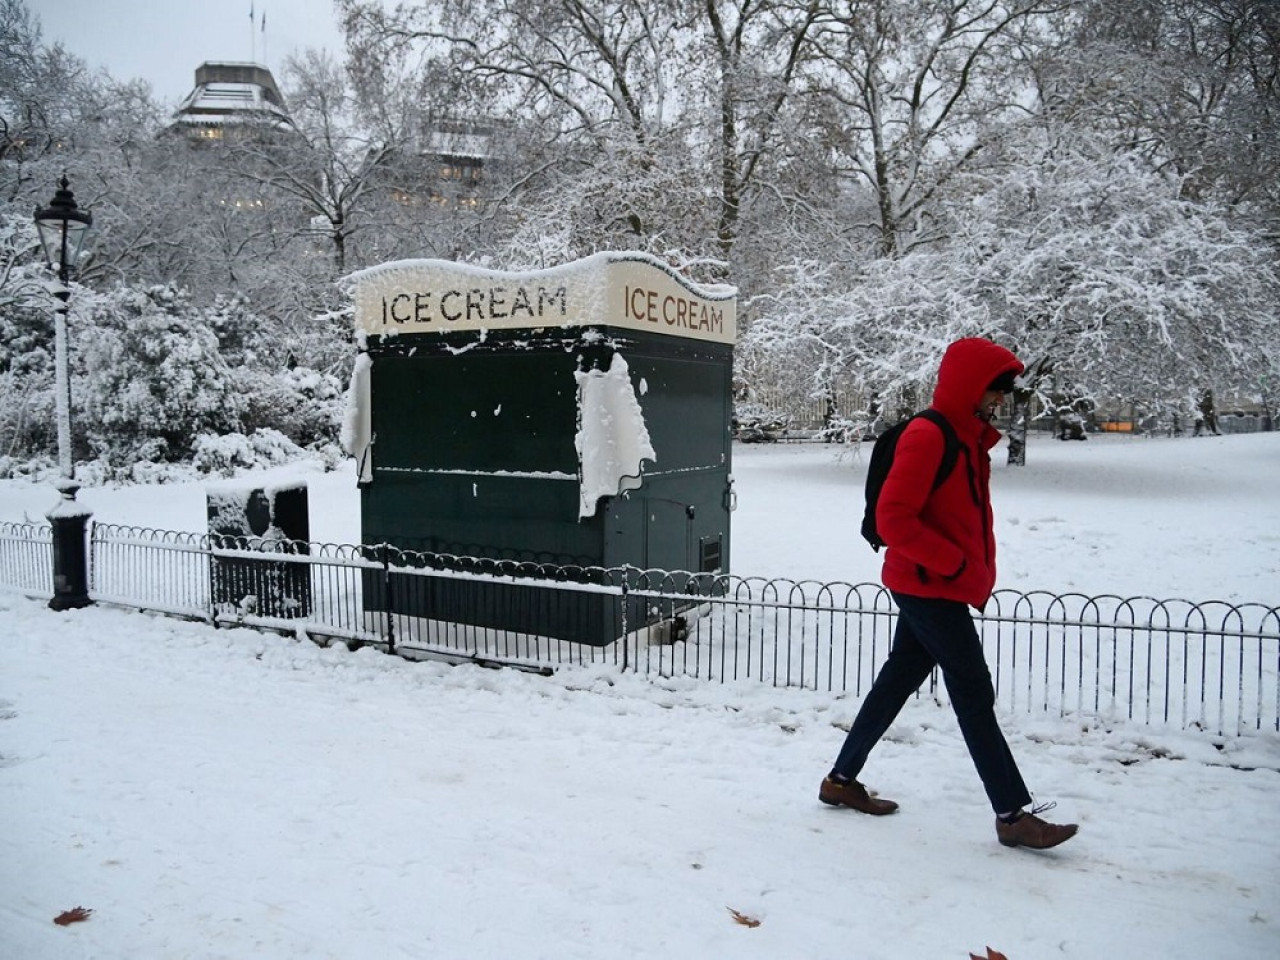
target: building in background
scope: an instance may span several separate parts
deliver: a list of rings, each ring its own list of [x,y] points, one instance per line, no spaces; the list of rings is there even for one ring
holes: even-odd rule
[[[270,70],[260,64],[241,62],[210,62],[202,63],[195,71],[195,87],[176,109],[169,131],[180,133],[192,140],[217,140],[270,130],[275,131],[292,131],[293,124],[284,99]]]

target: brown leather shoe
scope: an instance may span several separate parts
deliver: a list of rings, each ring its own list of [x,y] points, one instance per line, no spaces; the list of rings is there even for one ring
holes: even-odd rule
[[[1046,808],[1036,808],[1033,812],[1023,813],[1014,823],[1006,823],[997,816],[996,829],[998,840],[1002,845],[1009,847],[1023,846],[1034,849],[1046,849],[1054,847],[1073,837],[1078,832],[1078,825],[1073,823],[1061,825],[1049,823],[1036,816],[1035,812]]]
[[[821,802],[834,806],[846,806],[864,813],[877,816],[891,814],[897,811],[899,806],[896,802],[871,796],[863,785],[857,781],[839,782],[827,776],[820,785],[819,798]]]

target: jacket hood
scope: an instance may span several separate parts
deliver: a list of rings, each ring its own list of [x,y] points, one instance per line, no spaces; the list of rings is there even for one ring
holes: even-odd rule
[[[977,410],[982,396],[991,382],[1003,373],[1010,372],[1020,376],[1025,367],[1010,350],[988,340],[980,338],[966,338],[954,342],[947,348],[941,361],[932,405],[940,410],[961,417],[968,416]]]

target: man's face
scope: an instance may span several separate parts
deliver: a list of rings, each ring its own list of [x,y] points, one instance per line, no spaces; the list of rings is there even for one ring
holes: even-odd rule
[[[1005,396],[1004,391],[994,390],[986,390],[979,403],[978,416],[982,419],[989,422],[995,415],[996,409],[1003,404]]]

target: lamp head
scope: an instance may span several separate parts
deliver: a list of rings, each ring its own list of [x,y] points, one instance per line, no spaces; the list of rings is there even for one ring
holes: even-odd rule
[[[46,261],[53,268],[63,272],[76,264],[93,221],[91,214],[86,210],[80,210],[69,187],[69,182],[64,173],[58,188],[48,206],[43,208],[37,207],[34,216]]]

